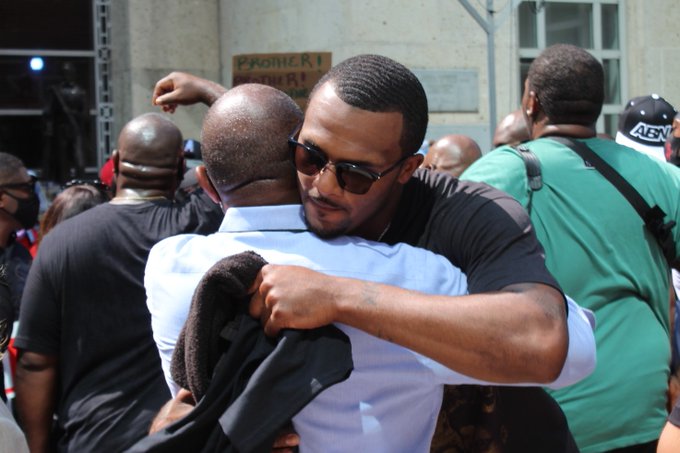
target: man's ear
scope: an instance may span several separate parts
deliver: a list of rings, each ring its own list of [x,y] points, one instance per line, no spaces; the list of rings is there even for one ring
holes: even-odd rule
[[[221,204],[221,200],[217,191],[211,181],[207,173],[207,171],[204,165],[198,165],[195,169],[197,179],[200,186],[213,201],[217,204]]]
[[[424,157],[421,153],[416,153],[405,160],[403,165],[399,173],[398,181],[402,184],[406,184],[413,174],[418,167],[422,164]]]
[[[111,157],[114,175],[118,175],[119,171],[119,153],[118,149],[114,149],[112,152]]]
[[[187,170],[185,156],[184,158],[183,150],[182,152],[179,156],[177,167],[177,184],[179,185],[182,181]]]
[[[680,119],[676,116],[673,121],[672,123],[672,127],[671,132],[674,137],[679,138],[680,138]]]
[[[526,112],[527,116],[533,120],[535,120],[539,114],[541,109],[540,102],[535,92],[533,91],[529,91],[527,101]]]

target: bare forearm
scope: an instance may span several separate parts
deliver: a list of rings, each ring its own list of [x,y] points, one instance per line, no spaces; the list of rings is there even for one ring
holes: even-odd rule
[[[562,368],[567,353],[568,339],[563,297],[558,291],[543,285],[521,285],[499,292],[455,297],[426,295],[390,286],[371,283],[345,280],[338,287],[336,304],[339,308],[337,321],[357,328],[425,355],[459,372],[475,378],[503,383],[532,382],[547,383],[556,379]]]
[[[210,106],[225,93],[227,89],[215,82],[203,79],[203,84],[201,92],[201,102],[209,106]]]
[[[265,265],[254,284],[255,291],[250,302],[250,313],[262,321],[266,335],[275,336],[284,328],[309,329],[336,322],[349,325],[417,352],[469,377],[500,383],[525,383],[540,384],[552,382],[560,375],[567,355],[569,341],[564,296],[552,287],[539,284],[520,284],[509,286],[498,292],[461,296],[434,296],[385,285],[353,279],[328,276],[302,267]]]
[[[24,353],[18,362],[15,386],[17,410],[20,424],[26,435],[30,451],[34,453],[39,452],[51,452],[52,448],[50,440],[53,416],[55,405],[57,376],[58,370],[56,360],[38,364],[27,360]]]
[[[160,106],[167,112],[174,112],[177,105],[192,105],[198,103],[203,103],[209,106],[213,104],[219,97],[228,90],[217,83],[187,73],[179,72],[173,72],[168,75],[157,82],[152,95],[152,104]]]

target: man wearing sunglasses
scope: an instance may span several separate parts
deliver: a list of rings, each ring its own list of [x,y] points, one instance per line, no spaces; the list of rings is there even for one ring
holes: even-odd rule
[[[291,154],[300,153],[300,144],[295,140],[296,130],[287,138],[289,131],[302,115],[293,101],[282,92],[263,85],[249,84],[231,89],[212,105],[204,120],[202,133],[205,167],[199,167],[197,174],[202,186],[214,200],[227,208],[219,232],[210,236],[180,235],[161,242],[152,249],[146,268],[145,283],[154,334],[168,382],[174,394],[179,390],[170,375],[172,355],[198,283],[212,265],[222,258],[247,250],[253,250],[272,263],[295,264],[337,276],[362,276],[366,281],[396,284],[402,287],[433,294],[464,294],[464,278],[445,258],[404,244],[393,247],[357,238],[322,239],[310,232],[302,216],[295,172],[291,166]],[[339,328],[349,335],[354,369],[348,379],[325,390],[292,419],[305,451],[426,451],[430,444],[444,384],[481,383],[406,349],[339,323]],[[165,431],[135,446],[132,451],[147,451],[152,441],[182,449],[177,442],[194,445],[186,436],[210,419],[209,413],[218,413],[224,402],[209,390],[192,415]],[[362,191],[390,172],[356,171],[357,166],[337,163],[345,188]],[[570,363],[589,354],[576,327],[571,338]],[[553,386],[562,386],[582,377],[567,371]],[[213,378],[211,389],[224,388],[230,377]],[[255,374],[261,378],[271,367],[257,370]],[[574,317],[580,309],[573,305],[569,314]],[[371,418],[370,428],[361,422]],[[277,407],[277,402],[270,402],[272,411]],[[329,438],[339,436],[330,446]],[[298,168],[306,164],[298,158]],[[259,392],[263,401],[271,401]],[[209,436],[194,434],[202,439]],[[185,399],[183,391],[178,398]]]
[[[251,314],[261,318],[266,334],[275,335],[283,328],[310,328],[336,322],[344,323],[416,351],[462,373],[483,380],[501,382],[551,382],[561,372],[567,352],[568,339],[564,297],[553,277],[546,270],[542,251],[526,213],[514,199],[483,184],[462,182],[444,175],[417,169],[423,157],[415,154],[422,143],[428,120],[427,100],[421,84],[409,70],[387,57],[364,55],[345,60],[325,75],[313,89],[302,126],[290,136],[307,225],[321,238],[348,234],[389,243],[406,242],[441,253],[467,274],[471,295],[454,297],[417,294],[396,287],[341,280],[297,267],[264,266],[258,290],[251,301]],[[450,410],[441,426],[444,437],[434,440],[433,448],[465,448],[485,436],[492,446],[512,451],[570,451],[568,427],[558,406],[540,388],[455,387],[450,395],[459,410]],[[210,104],[226,90],[217,84],[175,72],[157,83],[153,102],[172,112],[177,104],[190,104],[200,101]],[[492,421],[481,427],[480,416]],[[459,433],[472,433],[473,439]]]

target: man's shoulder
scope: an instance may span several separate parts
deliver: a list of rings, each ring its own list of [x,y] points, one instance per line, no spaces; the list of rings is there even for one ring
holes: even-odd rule
[[[472,215],[480,209],[490,206],[497,206],[518,205],[517,201],[509,194],[491,185],[485,181],[470,179],[459,179],[440,174],[433,177],[419,179],[419,184],[427,184],[430,188],[430,194],[433,203],[434,213],[440,215],[447,212],[462,218],[467,214]]]
[[[437,225],[446,224],[446,229],[466,228],[465,223],[483,208],[500,207],[506,210],[505,206],[518,205],[517,201],[509,195],[480,180],[457,179],[452,176],[423,169],[418,169],[404,189],[397,212],[393,218],[392,227],[385,238],[389,242],[407,242],[411,244],[421,244],[423,237]]]
[[[526,179],[526,164],[519,151],[515,148],[508,146],[502,146],[487,153],[468,167],[461,176],[461,179],[468,181],[484,182],[497,189],[507,192],[516,197],[523,191],[524,180]]]
[[[498,198],[508,198],[507,194],[499,190],[480,180],[464,179],[459,179],[444,173],[431,171],[423,169],[419,169],[414,174],[405,192],[418,192],[425,196],[429,196],[438,201],[442,201],[446,200],[463,203],[473,201],[480,201]]]
[[[660,160],[616,142],[610,140],[596,139],[591,139],[586,141],[587,144],[613,167],[623,174],[629,173],[637,179],[641,178],[653,185],[674,184],[677,186],[680,182],[680,169],[674,165]],[[657,177],[662,174],[666,176],[662,178]]]
[[[115,216],[112,216],[109,203],[103,203],[80,213],[61,222],[54,226],[43,238],[40,243],[39,250],[49,250],[54,247],[58,248],[88,240],[91,236],[90,231],[96,232],[101,230],[102,231],[109,226],[112,221],[115,221]]]
[[[202,256],[209,254],[212,248],[211,236],[205,236],[198,234],[180,234],[163,239],[154,245],[151,249],[146,265],[147,273],[151,271],[165,273],[179,271],[186,271],[196,264]]]

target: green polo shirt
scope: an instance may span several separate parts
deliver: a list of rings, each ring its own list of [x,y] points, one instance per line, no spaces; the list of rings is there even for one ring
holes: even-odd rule
[[[658,437],[667,415],[665,408],[670,355],[669,328],[669,272],[661,250],[632,206],[603,176],[567,147],[547,138],[541,138],[527,144],[540,160],[544,187],[531,194],[523,161],[515,149],[502,147],[487,154],[469,168],[460,178],[485,182],[511,194],[527,208],[532,195],[531,216],[538,238],[546,250],[546,264],[566,293],[583,306],[595,311],[597,319],[596,336],[598,364],[592,375],[568,388],[550,392],[563,408],[580,449],[585,453],[607,450],[652,441]],[[680,225],[680,169],[610,141],[593,138],[583,141],[628,180],[651,206],[657,204]],[[676,245],[680,243],[680,226],[673,229]]]

